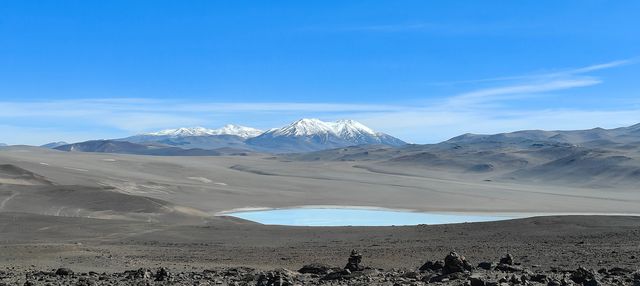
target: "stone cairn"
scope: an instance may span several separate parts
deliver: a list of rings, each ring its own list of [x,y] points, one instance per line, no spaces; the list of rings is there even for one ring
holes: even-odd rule
[[[351,252],[349,259],[348,257],[348,262],[344,268],[344,269],[348,270],[352,272],[356,271],[360,271],[364,270],[364,268],[361,264],[362,260],[362,256],[357,250],[353,249]]]

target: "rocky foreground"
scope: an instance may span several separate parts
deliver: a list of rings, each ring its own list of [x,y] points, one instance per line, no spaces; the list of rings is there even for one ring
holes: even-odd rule
[[[282,269],[266,271],[243,267],[235,268],[219,268],[197,272],[174,272],[166,268],[154,270],[142,268],[118,273],[75,273],[72,269],[62,268],[51,271],[39,271],[21,272],[10,269],[0,270],[0,285],[168,285],[245,285],[268,286],[291,285],[463,285],[479,286],[500,285],[581,285],[587,286],[604,285],[627,285],[640,286],[640,270],[616,267],[593,270],[578,266],[574,269],[561,269],[557,268],[545,269],[540,266],[535,266],[530,269],[522,266],[514,260],[512,255],[506,254],[497,262],[485,261],[474,265],[463,256],[455,252],[449,253],[443,260],[427,261],[418,269],[411,270],[403,269],[394,269],[386,270],[363,266],[361,254],[354,250],[349,257],[346,266],[341,268],[317,263],[305,265],[297,271]]]

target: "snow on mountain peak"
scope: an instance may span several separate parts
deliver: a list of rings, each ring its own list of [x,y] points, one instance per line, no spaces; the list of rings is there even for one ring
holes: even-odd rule
[[[266,132],[253,128],[230,124],[224,126],[218,129],[209,129],[202,127],[198,127],[169,129],[142,135],[151,136],[158,136],[174,138],[183,137],[223,135],[231,135],[238,136],[244,139],[252,139],[258,136],[258,141],[263,139],[279,137],[292,138],[300,138],[309,137],[324,143],[329,142],[341,142],[345,144],[383,144],[398,145],[404,143],[402,141],[382,133],[376,132],[370,128],[359,122],[354,120],[340,120],[333,122],[327,122],[313,118],[303,118],[281,128],[270,129]]]
[[[233,135],[245,138],[249,138],[257,136],[263,133],[263,131],[258,129],[237,125],[232,124],[228,124],[218,129],[214,130],[215,135]]]
[[[376,132],[364,125],[359,122],[352,120],[339,120],[333,123],[332,123],[334,131],[338,135],[343,138],[353,138],[358,137],[363,135],[363,134],[375,136]]]
[[[326,122],[316,119],[303,118],[294,122],[287,126],[270,131],[274,136],[302,136],[325,135],[330,134],[345,139],[349,139],[364,136],[376,136],[377,133],[368,127],[354,120],[340,120],[333,122]]]
[[[186,127],[174,129],[169,129],[163,130],[156,132],[144,134],[142,135],[161,136],[179,137],[198,136],[225,135],[233,135],[241,137],[246,138],[254,137],[260,135],[262,131],[254,128],[230,124],[228,124],[218,129],[209,129],[202,127]]]
[[[273,131],[274,135],[279,136],[301,136],[320,135],[331,134],[335,133],[334,129],[331,123],[324,122],[318,119],[310,119],[305,118],[298,120],[289,125],[279,129]]]
[[[211,135],[216,130],[209,129],[202,127],[182,127],[184,128],[167,129],[156,132],[144,134],[144,135],[159,136],[185,137],[186,136],[202,136]]]

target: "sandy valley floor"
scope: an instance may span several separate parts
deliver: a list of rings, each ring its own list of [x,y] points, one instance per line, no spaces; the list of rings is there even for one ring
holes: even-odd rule
[[[0,150],[0,162],[3,166],[0,189],[0,264],[21,271],[67,267],[80,271],[122,271],[128,269],[166,267],[173,269],[203,269],[221,266],[245,266],[261,269],[281,267],[296,269],[307,263],[317,262],[342,267],[351,249],[358,249],[363,255],[363,264],[377,268],[417,268],[427,260],[442,259],[451,249],[463,253],[471,262],[494,261],[506,253],[512,253],[520,264],[533,269],[559,267],[569,269],[582,265],[596,269],[603,267],[622,267],[637,268],[640,263],[640,216],[555,216],[496,222],[432,226],[380,227],[343,227],[329,228],[266,226],[227,217],[216,216],[219,212],[246,207],[289,207],[303,205],[337,205],[376,206],[424,211],[503,212],[528,213],[539,215],[587,213],[608,214],[640,214],[640,193],[632,189],[590,189],[561,186],[521,184],[491,180],[477,176],[426,171],[421,175],[403,173],[402,169],[378,170],[375,162],[305,162],[258,156],[236,157],[162,157],[61,152],[27,147],[14,147]]]

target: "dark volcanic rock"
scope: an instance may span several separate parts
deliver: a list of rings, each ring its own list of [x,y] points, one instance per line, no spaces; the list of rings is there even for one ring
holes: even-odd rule
[[[634,272],[633,270],[626,268],[616,267],[614,267],[606,271],[606,274],[618,276],[629,274]]]
[[[455,273],[450,273],[434,276],[429,278],[428,281],[424,278],[423,281],[431,283],[442,282],[444,282],[456,280],[460,280],[467,279],[469,275],[467,271],[467,273],[463,272],[453,272]]]
[[[437,271],[441,270],[444,266],[444,261],[440,260],[436,260],[438,261],[428,261],[422,265],[419,269],[421,271]]]
[[[297,271],[304,274],[310,274],[325,275],[332,271],[332,267],[329,266],[329,265],[317,263],[311,263],[313,264],[308,264],[303,266],[302,268]]]
[[[525,269],[519,266],[504,264],[500,264],[496,266],[495,269],[498,270],[506,272],[521,272]]]
[[[67,268],[58,268],[55,273],[56,275],[61,276],[66,276],[73,275],[74,273],[71,269]]]
[[[633,275],[633,280],[634,284],[632,285],[636,286],[640,286],[640,271],[636,271]]]
[[[348,262],[344,268],[352,272],[356,271],[360,271],[364,270],[364,267],[360,264],[362,261],[362,255],[359,253],[354,249],[351,252]]]
[[[547,285],[548,286],[560,286],[563,284],[560,281],[556,280],[552,280],[548,282]]]
[[[499,262],[500,264],[513,265],[514,265],[514,260],[512,255],[511,254],[507,254],[501,258]]]
[[[524,268],[515,265],[513,257],[511,254],[506,254],[506,255],[500,258],[499,263],[494,269],[506,272],[520,272],[524,271]]]
[[[419,272],[416,272],[410,271],[402,274],[400,276],[404,278],[416,279],[416,280],[421,278],[421,276]]]
[[[593,282],[597,283],[596,280],[595,274],[591,271],[583,267],[579,267],[576,271],[572,272],[571,276],[571,280],[575,282],[576,283],[586,285],[599,285],[597,284],[592,284]]]
[[[144,279],[142,280],[150,279],[153,275],[153,274],[149,269],[141,268],[137,270],[135,270],[125,271],[124,273],[127,278],[132,279]]]
[[[451,252],[450,254],[445,257],[443,271],[444,274],[454,273],[467,271],[471,271],[473,268],[467,260],[462,256],[455,252]]]
[[[532,282],[544,283],[548,282],[548,276],[544,274],[540,273],[538,273],[531,275],[529,278],[529,280],[534,281]]]
[[[361,271],[352,272],[347,269],[329,268],[327,275],[301,274],[284,269],[265,271],[246,267],[228,268],[222,267],[199,271],[170,273],[166,268],[160,268],[155,274],[145,268],[117,273],[77,273],[73,275],[57,275],[53,272],[30,270],[25,272],[12,269],[0,270],[0,286],[11,285],[29,285],[40,286],[63,285],[88,286],[142,285],[148,286],[185,285],[256,285],[261,286],[306,285],[412,285],[473,286],[525,286],[529,285],[572,286],[623,285],[640,286],[640,273],[633,273],[624,268],[618,269],[602,270],[600,275],[581,267],[575,271],[565,270],[559,271],[552,269],[545,271],[540,269],[535,273],[525,271],[521,273],[506,273],[496,270],[480,271],[473,273],[469,271],[446,273],[439,271],[414,272],[400,269],[382,270],[367,268]],[[164,281],[154,281],[153,277],[162,278]],[[324,269],[324,267],[307,267],[311,269]]]
[[[517,275],[511,275],[511,276],[508,281],[512,284],[521,284],[519,283],[524,282],[521,278],[516,276]]]
[[[478,277],[471,277],[469,280],[469,282],[470,286],[485,286],[486,284],[484,280]]]
[[[340,271],[328,273],[328,274],[321,278],[321,280],[336,280],[341,279],[346,276],[350,275],[352,273],[347,269],[342,270],[344,271]]]
[[[343,270],[331,272],[321,278],[321,280],[336,280],[340,279],[347,280],[360,276],[364,276],[362,271],[352,272],[350,270],[346,269],[341,269]]]
[[[163,267],[158,269],[155,275],[155,280],[158,281],[165,281],[169,279],[170,275],[170,272],[165,268]]]
[[[496,265],[492,262],[480,262],[477,267],[478,268],[486,270],[490,270],[494,268],[495,266]]]

